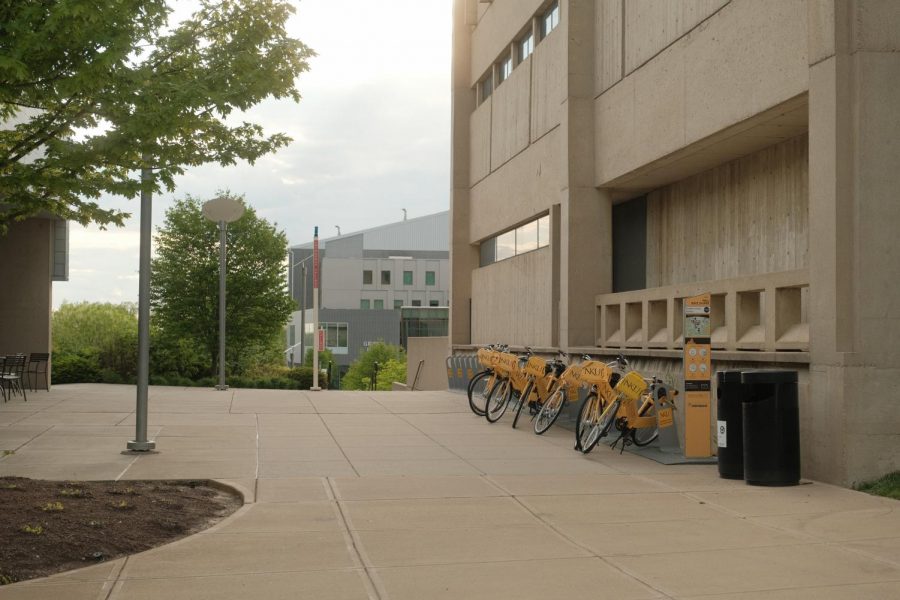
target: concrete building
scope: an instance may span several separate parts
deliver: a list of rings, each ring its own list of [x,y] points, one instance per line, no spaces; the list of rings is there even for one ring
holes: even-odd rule
[[[900,264],[896,229],[900,221],[898,150],[900,120],[900,2],[872,0],[454,0],[451,240],[451,342],[459,352],[493,341],[599,354],[627,353],[642,369],[680,372],[682,300],[705,291],[713,295],[713,369],[787,367],[800,373],[801,446],[804,476],[847,485],[900,468]]]
[[[0,235],[0,287],[3,291],[0,295],[0,355],[15,354],[50,353],[52,349],[51,331],[52,307],[52,281],[68,281],[68,222],[47,216],[46,218],[30,218],[23,221],[10,223],[6,235]]]
[[[401,343],[401,307],[447,307],[449,298],[449,219],[447,211],[320,240],[320,323],[326,332],[326,345],[332,352],[338,365],[347,368],[371,342],[381,341],[396,345]],[[312,306],[313,302],[312,261],[312,242],[290,247],[289,290],[303,311],[294,312],[288,328],[288,347],[292,348],[294,362],[302,362],[303,353],[313,342]],[[301,350],[300,334],[303,327],[306,334]]]

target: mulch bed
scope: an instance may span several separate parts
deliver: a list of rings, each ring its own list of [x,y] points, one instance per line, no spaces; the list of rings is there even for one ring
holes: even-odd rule
[[[237,510],[243,504],[240,497],[204,481],[121,481],[117,482],[77,481],[48,481],[0,476],[0,585],[12,583],[91,565],[155,547],[203,530]]]

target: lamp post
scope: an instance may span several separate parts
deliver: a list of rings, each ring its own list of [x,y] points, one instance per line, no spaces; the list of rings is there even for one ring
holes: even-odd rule
[[[138,334],[138,351],[135,438],[126,444],[127,450],[135,452],[147,452],[155,449],[155,442],[147,439],[148,410],[149,360],[150,339],[149,341],[151,244],[152,230],[152,192],[149,187],[153,179],[152,168],[145,165],[141,172],[142,189],[141,194],[139,277],[139,311]],[[146,164],[150,160],[146,154],[143,157]]]
[[[225,358],[226,336],[225,330],[226,322],[225,316],[226,306],[226,233],[227,223],[237,221],[243,214],[245,209],[241,201],[225,196],[220,196],[203,204],[202,213],[207,219],[218,223],[220,240],[219,257],[219,382],[215,389],[221,391],[229,389],[225,382]]]

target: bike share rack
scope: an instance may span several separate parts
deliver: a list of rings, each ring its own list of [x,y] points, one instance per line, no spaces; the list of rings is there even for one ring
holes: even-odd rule
[[[454,355],[447,357],[446,362],[449,389],[463,391],[467,390],[468,383],[479,369],[476,355]]]

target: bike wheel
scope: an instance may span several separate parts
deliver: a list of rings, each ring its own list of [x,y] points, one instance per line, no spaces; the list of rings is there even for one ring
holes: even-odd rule
[[[539,435],[543,434],[555,423],[562,411],[567,401],[567,394],[564,387],[559,387],[543,405],[534,420],[534,432]]]
[[[617,416],[618,410],[621,404],[621,400],[617,398],[611,405],[606,408],[600,416],[598,424],[600,432],[597,441],[606,435],[617,420]]]
[[[469,406],[473,413],[479,416],[484,416],[488,393],[492,384],[492,372],[488,370],[483,370],[476,374],[470,382],[467,391]]]
[[[635,445],[640,446],[645,446],[651,443],[657,439],[659,434],[658,419],[656,413],[656,404],[652,401],[646,401],[638,412],[638,416],[642,417],[647,416],[653,416],[656,422],[650,427],[644,427],[631,430],[631,438]]]
[[[515,415],[513,420],[512,427],[516,428],[519,419],[523,410],[524,406],[528,404],[528,399],[534,387],[534,383],[529,381],[519,397],[515,409]]]
[[[585,454],[591,451],[601,436],[600,431],[600,424],[599,417],[602,413],[603,409],[603,402],[601,398],[592,392],[583,401],[580,408],[576,428],[577,444],[576,448]]]
[[[488,394],[487,401],[485,408],[485,416],[489,423],[493,423],[497,421],[502,417],[506,410],[508,405],[508,399],[512,386],[509,379],[505,378],[497,381],[492,387]]]

